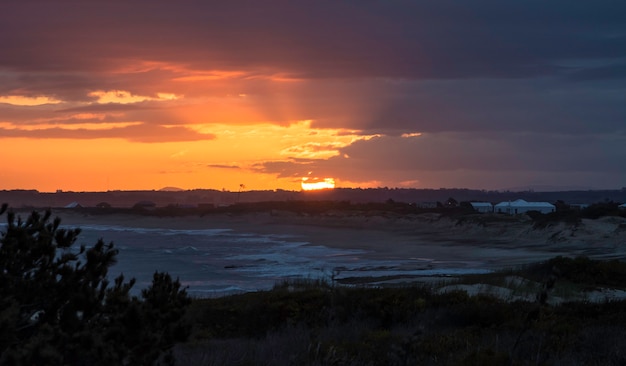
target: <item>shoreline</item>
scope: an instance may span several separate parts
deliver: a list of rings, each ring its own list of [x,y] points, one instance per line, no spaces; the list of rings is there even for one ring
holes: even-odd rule
[[[187,249],[186,230],[226,230],[226,237],[258,237],[263,242],[268,239],[279,244],[267,251],[255,252],[254,243],[249,249],[234,249],[226,255],[253,255],[239,262],[221,261],[222,255],[208,273],[201,266],[212,247],[201,244],[200,250],[186,266],[149,268],[140,263],[141,276],[148,278],[155,269],[170,271],[197,288],[189,290],[202,298],[229,295],[223,288],[241,288],[243,292],[257,291],[269,288],[268,277],[247,274],[255,271],[280,273],[282,267],[288,269],[286,274],[272,275],[274,286],[288,280],[324,279],[343,286],[367,286],[380,287],[422,284],[431,287],[441,287],[470,275],[503,272],[546,261],[558,256],[573,257],[583,255],[593,259],[626,259],[626,219],[611,217],[584,222],[576,227],[561,223],[542,229],[533,229],[532,222],[522,217],[505,219],[484,225],[485,216],[477,216],[480,220],[461,220],[434,214],[414,215],[301,215],[283,212],[196,215],[168,217],[121,213],[92,214],[66,209],[52,211],[51,219],[59,217],[63,228],[83,228],[88,242],[102,235],[105,242],[112,241],[120,248],[131,240],[145,240],[137,237],[143,229],[155,229],[160,237],[151,237],[148,247],[137,247],[143,254],[135,250],[130,257],[120,258],[129,274],[136,270],[134,261],[146,254],[152,257],[155,252],[170,252],[179,245]],[[321,266],[320,277],[310,275],[318,262]],[[242,280],[257,284],[263,283],[263,287],[250,287],[248,282],[236,283]],[[473,290],[480,292],[488,287],[480,285]],[[18,212],[23,220],[30,212]],[[169,260],[158,253],[160,260]],[[490,292],[502,291],[489,287]],[[213,237],[211,233],[196,233]]]
[[[480,225],[472,222],[460,224],[448,218],[429,214],[406,216],[308,216],[285,213],[214,214],[202,216],[159,217],[129,214],[84,215],[79,212],[64,210],[52,210],[52,217],[60,217],[63,226],[100,225],[112,225],[181,230],[222,229],[265,235],[285,235],[315,245],[348,250],[364,250],[366,257],[380,259],[439,258],[444,255],[448,261],[463,260],[468,256],[482,259],[492,269],[518,265],[545,260],[559,255],[570,256],[582,255],[606,259],[626,258],[626,218],[607,218],[595,220],[586,220],[578,228],[562,224],[544,229],[533,229],[531,223],[523,219],[486,225]]]

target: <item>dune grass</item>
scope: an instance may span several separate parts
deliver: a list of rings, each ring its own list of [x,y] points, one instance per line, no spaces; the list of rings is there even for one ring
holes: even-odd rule
[[[439,292],[431,283],[389,287],[344,286],[321,280],[302,281],[281,283],[271,290],[212,299],[195,300],[188,315],[194,326],[191,341],[177,348],[175,354],[180,363],[206,365],[240,364],[245,365],[536,365],[586,365],[591,364],[614,365],[625,364],[626,356],[622,351],[626,345],[626,301],[563,301],[556,305],[541,300],[541,291],[547,291],[547,297],[564,295],[558,291],[573,292],[617,285],[622,288],[626,282],[621,282],[626,264],[615,261],[605,262],[579,258],[560,258],[517,269],[478,276],[474,275],[456,280],[456,284],[472,284],[485,283],[535,295],[524,301],[512,301],[485,294],[470,295],[464,291]]]

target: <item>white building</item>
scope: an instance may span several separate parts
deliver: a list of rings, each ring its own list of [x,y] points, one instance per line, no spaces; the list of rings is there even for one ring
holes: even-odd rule
[[[470,202],[475,211],[482,213],[491,213],[495,210],[494,209],[492,204],[488,202]]]
[[[499,203],[494,206],[494,212],[498,213],[515,214],[520,214],[525,213],[529,211],[537,211],[545,214],[546,213],[555,212],[556,208],[554,205],[547,202],[528,202],[521,199],[513,201],[508,201]]]

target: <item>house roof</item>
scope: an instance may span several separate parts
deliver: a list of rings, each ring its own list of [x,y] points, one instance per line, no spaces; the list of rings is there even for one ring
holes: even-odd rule
[[[492,207],[493,205],[491,203],[487,202],[470,202],[471,205],[475,207]]]
[[[529,202],[522,199],[517,199],[519,200],[501,202],[495,205],[497,207],[552,207],[556,207],[550,203],[546,202]]]

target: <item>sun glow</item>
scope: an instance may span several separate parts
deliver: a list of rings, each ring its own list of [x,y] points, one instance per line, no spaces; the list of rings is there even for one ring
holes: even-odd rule
[[[316,179],[307,178],[309,177],[303,177],[301,184],[302,190],[308,191],[315,190],[327,189],[331,189],[335,188],[335,182],[333,178]]]
[[[333,127],[312,119],[316,114],[292,96],[298,94],[306,82],[271,70],[195,70],[185,66],[155,62],[133,62],[110,69],[113,80],[121,82],[96,84],[88,90],[81,89],[75,94],[83,97],[67,100],[53,99],[56,94],[27,96],[0,94],[0,142],[16,155],[4,161],[0,189],[28,187],[48,192],[58,189],[79,191],[136,190],[173,186],[189,189],[197,188],[239,190],[239,183],[244,182],[251,190],[279,189],[311,191],[336,188],[332,171],[312,175],[304,170],[335,157],[347,156],[342,150],[356,142],[377,137],[359,130]],[[47,159],[40,159],[43,151]]]

